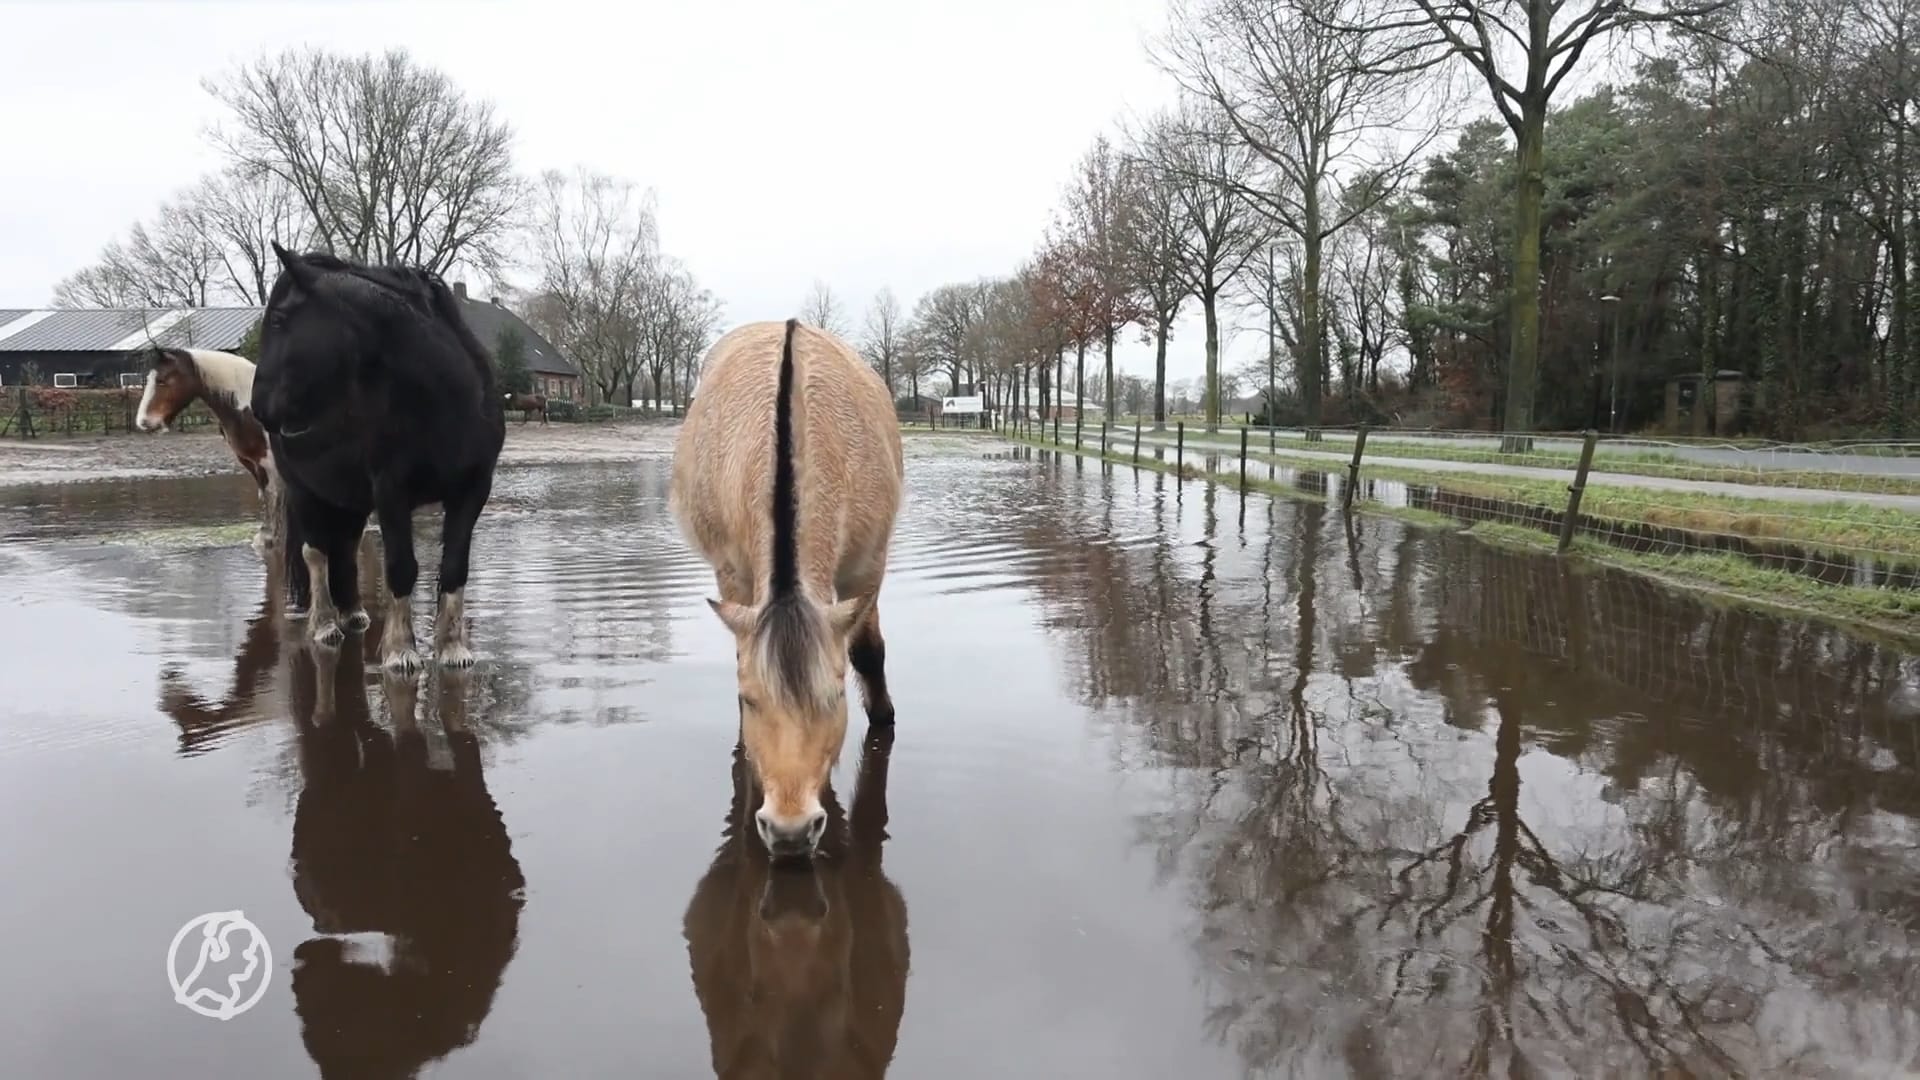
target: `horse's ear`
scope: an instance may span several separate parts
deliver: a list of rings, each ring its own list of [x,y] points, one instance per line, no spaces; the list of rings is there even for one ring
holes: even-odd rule
[[[295,253],[283,247],[276,240],[270,241],[273,251],[285,270],[302,288],[310,287],[313,279],[313,272],[311,267]]]
[[[876,597],[872,592],[837,602],[828,609],[828,621],[833,633],[837,639],[846,639],[866,616],[874,603]]]
[[[744,639],[752,632],[755,620],[755,614],[752,608],[734,602],[709,599],[708,604],[724,624],[739,638]]]

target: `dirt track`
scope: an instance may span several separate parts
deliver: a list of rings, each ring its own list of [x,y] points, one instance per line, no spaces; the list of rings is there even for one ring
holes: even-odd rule
[[[209,429],[188,434],[123,435],[66,439],[0,440],[0,486],[74,482],[145,477],[210,475],[240,470],[216,430]],[[630,460],[671,453],[677,424],[670,422],[607,424],[519,424],[509,420],[506,444],[501,459],[503,465]]]

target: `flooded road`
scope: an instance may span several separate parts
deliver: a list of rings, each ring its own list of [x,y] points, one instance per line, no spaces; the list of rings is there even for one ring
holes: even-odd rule
[[[469,610],[479,666],[471,675],[384,679],[351,642],[336,655],[309,649],[268,602],[244,478],[118,482],[0,491],[0,870],[0,924],[12,930],[0,983],[0,1077],[691,1077],[722,1075],[1000,1077],[1903,1075],[1920,1065],[1920,660],[1829,629],[1702,603],[1611,571],[1578,572],[1443,532],[1054,458],[910,453],[908,504],[883,598],[897,733],[871,739],[857,717],[835,779],[828,861],[812,876],[774,875],[739,831],[731,640],[704,604],[713,582],[665,516],[668,461],[503,469],[477,535]],[[242,910],[271,944],[271,975],[256,1007],[222,1023],[172,1001],[167,946],[193,916]],[[423,582],[438,548],[422,539]]]

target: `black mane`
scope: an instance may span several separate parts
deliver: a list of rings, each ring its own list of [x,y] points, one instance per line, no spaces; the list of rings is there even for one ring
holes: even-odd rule
[[[402,264],[368,264],[348,259],[329,252],[313,251],[302,255],[301,260],[317,270],[344,275],[368,284],[403,301],[409,309],[424,317],[442,322],[451,330],[472,364],[488,400],[497,397],[495,374],[489,353],[471,330],[452,291],[438,274],[425,268]],[[274,299],[284,295],[284,291],[276,286]]]

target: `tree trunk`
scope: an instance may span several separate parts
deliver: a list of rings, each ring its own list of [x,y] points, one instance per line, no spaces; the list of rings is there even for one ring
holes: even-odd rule
[[[1696,389],[1694,413],[1691,428],[1695,435],[1712,435],[1716,423],[1715,384],[1719,338],[1720,306],[1720,286],[1717,220],[1710,223],[1714,234],[1702,256],[1700,274],[1701,304],[1700,384]]]
[[[1321,421],[1322,395],[1327,369],[1325,342],[1321,308],[1321,278],[1325,238],[1322,232],[1322,217],[1317,185],[1308,185],[1303,197],[1304,223],[1304,279],[1302,283],[1302,352],[1300,360],[1300,389],[1307,424],[1317,426]]]
[[[1075,431],[1076,446],[1078,445],[1082,431],[1085,396],[1084,377],[1087,346],[1083,341],[1076,346],[1076,382],[1075,387],[1077,400],[1076,404]]]
[[[1171,322],[1164,319],[1157,328],[1154,408],[1154,431],[1164,431],[1166,416],[1165,402],[1167,341]]]
[[[1511,338],[1507,374],[1508,381],[1503,431],[1523,435],[1534,430],[1534,398],[1539,346],[1541,217],[1544,192],[1544,128],[1546,113],[1544,94],[1522,105],[1522,122],[1517,141],[1517,185],[1513,242],[1513,276],[1510,295]],[[1502,448],[1511,451],[1522,448],[1510,440]]]
[[[1221,382],[1219,366],[1219,336],[1216,296],[1209,292],[1202,295],[1202,301],[1205,331],[1205,416],[1207,432],[1212,433],[1218,430],[1221,413]]]
[[[1115,393],[1114,360],[1113,354],[1116,329],[1110,325],[1105,331],[1104,342],[1104,355],[1105,375],[1103,395],[1106,399],[1105,406],[1105,415],[1109,421],[1116,420],[1118,401]]]

